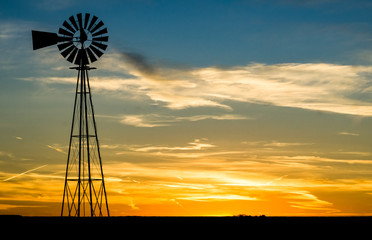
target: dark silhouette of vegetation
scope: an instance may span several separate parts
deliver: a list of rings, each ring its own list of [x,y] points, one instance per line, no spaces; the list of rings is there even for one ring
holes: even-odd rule
[[[238,214],[240,215],[235,215],[232,217],[245,218],[263,218],[267,216],[264,215],[260,215],[256,216],[255,214],[255,216],[243,214]]]

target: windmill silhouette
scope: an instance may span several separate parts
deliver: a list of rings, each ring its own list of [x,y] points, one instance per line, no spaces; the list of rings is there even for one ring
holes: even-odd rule
[[[76,66],[70,68],[78,71],[70,136],[64,187],[61,212],[61,216],[109,216],[109,211],[100,150],[89,79],[88,71],[96,68],[90,67],[89,64],[94,62],[102,56],[107,47],[108,38],[107,34],[108,32],[103,22],[99,20],[96,16],[92,16],[88,13],[78,13],[63,22],[62,26],[58,31],[59,34],[32,30],[33,49],[34,50],[57,44],[57,46],[60,51],[61,55]]]

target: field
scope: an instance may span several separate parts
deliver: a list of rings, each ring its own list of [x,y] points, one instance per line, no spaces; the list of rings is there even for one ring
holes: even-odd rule
[[[87,235],[96,237],[101,236],[120,234],[127,234],[131,236],[152,237],[156,236],[160,237],[171,236],[174,238],[191,237],[195,236],[211,238],[209,237],[256,236],[260,236],[265,238],[271,236],[289,236],[308,239],[310,237],[336,237],[366,237],[372,228],[372,217],[267,217],[263,216],[217,217],[126,217],[92,218],[44,217],[25,217],[13,215],[11,216],[0,216],[1,224],[1,228],[6,231],[13,231],[18,228],[19,234],[30,233],[42,234],[46,231],[54,235],[58,233],[64,236],[73,232],[81,236]],[[24,232],[19,230],[26,229]]]

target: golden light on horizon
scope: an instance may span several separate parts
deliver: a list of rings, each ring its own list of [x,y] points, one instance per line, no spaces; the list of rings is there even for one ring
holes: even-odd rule
[[[230,216],[242,214],[249,215],[262,215],[275,216],[279,215],[294,216],[305,216],[312,215],[319,216],[340,215],[344,214],[345,203],[333,204],[342,190],[346,188],[359,195],[368,190],[372,187],[372,181],[344,181],[309,178],[301,169],[308,169],[308,171],[324,171],[312,164],[330,161],[332,164],[332,159],[320,159],[304,156],[295,158],[281,157],[268,157],[237,160],[236,156],[227,154],[220,155],[211,153],[218,150],[204,139],[200,146],[206,147],[206,157],[185,157],[173,162],[164,156],[170,151],[183,151],[185,155],[190,151],[205,151],[198,148],[191,150],[185,147],[159,147],[147,148],[145,152],[143,146],[136,146],[142,151],[137,151],[133,148],[124,155],[122,151],[119,156],[129,158],[132,154],[150,158],[156,150],[166,151],[162,153],[163,162],[155,161],[147,161],[139,163],[119,162],[106,163],[104,169],[106,176],[106,184],[113,216]],[[35,211],[26,209],[35,209],[34,204],[41,208],[58,208],[60,204],[64,165],[48,165],[21,175],[15,175],[8,180],[0,182],[3,191],[10,193],[7,198],[2,198],[1,210],[6,212],[19,211],[23,208],[22,214],[29,215],[34,215]],[[5,201],[17,198],[20,204],[12,207]],[[45,211],[45,215],[58,215],[58,211],[54,213]],[[285,175],[277,175],[277,171],[289,173]],[[22,202],[30,204],[21,205]],[[287,171],[281,171],[283,167]],[[347,162],[342,164],[349,165]]]

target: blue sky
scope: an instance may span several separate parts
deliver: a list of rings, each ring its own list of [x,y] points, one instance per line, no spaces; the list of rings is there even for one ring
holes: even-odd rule
[[[103,20],[109,31],[109,47],[101,59],[91,65],[97,68],[90,75],[109,198],[115,215],[231,215],[235,214],[300,215],[371,215],[372,155],[370,146],[372,117],[372,56],[372,4],[368,1],[327,0],[305,1],[150,1],[120,0],[94,1],[40,0],[36,1],[10,1],[0,3],[0,65],[1,77],[0,100],[0,186],[0,213],[17,214],[58,215],[61,197],[76,74],[54,46],[32,51],[31,30],[57,32],[65,19],[79,12],[90,12]]]
[[[293,1],[107,1],[103,4],[99,1],[49,1],[14,1],[7,3],[2,3],[1,15],[3,20],[10,21],[14,20],[30,22],[36,27],[41,27],[50,31],[60,25],[64,18],[74,12],[86,11],[95,13],[105,20],[111,31],[112,47],[140,51],[155,61],[167,61],[195,66],[226,65],[242,65],[252,62],[271,63],[294,62],[328,62],[349,63],[356,60],[355,54],[369,49],[371,32],[370,27],[371,17],[369,11],[371,7],[368,1],[355,1],[352,5],[347,1]]]

